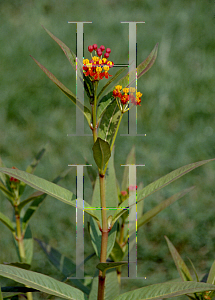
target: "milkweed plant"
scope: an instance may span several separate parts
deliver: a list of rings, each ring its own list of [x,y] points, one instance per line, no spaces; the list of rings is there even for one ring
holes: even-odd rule
[[[114,56],[110,48],[93,44],[88,46],[88,57],[81,62],[76,59],[76,55],[60,40],[45,28],[52,39],[61,47],[74,70],[79,72],[79,77],[82,81],[89,102],[86,106],[64,85],[49,71],[33,57],[34,61],[57,86],[80,110],[86,119],[92,134],[92,150],[97,170],[87,167],[92,184],[93,192],[91,205],[84,200],[84,208],[74,194],[69,190],[56,184],[68,173],[68,169],[51,182],[33,175],[34,170],[46,149],[41,150],[24,172],[15,168],[6,168],[1,161],[0,168],[0,190],[12,206],[14,218],[10,220],[7,216],[0,212],[0,220],[12,233],[18,253],[19,261],[0,265],[0,275],[25,285],[17,288],[2,287],[0,293],[0,299],[10,299],[19,295],[30,300],[35,297],[34,293],[40,291],[48,294],[48,300],[55,296],[63,299],[88,300],[132,300],[169,298],[181,295],[188,295],[190,299],[209,299],[211,295],[215,295],[215,267],[211,269],[207,282],[192,281],[184,277],[184,281],[179,280],[147,286],[124,293],[120,293],[121,279],[121,268],[128,268],[130,263],[135,263],[129,260],[129,253],[136,244],[136,233],[138,229],[171,204],[191,191],[194,187],[190,187],[164,200],[147,212],[143,212],[144,199],[165,186],[196,168],[214,160],[210,159],[189,164],[175,170],[144,187],[141,183],[137,186],[129,184],[129,169],[125,167],[122,181],[120,185],[116,178],[114,166],[114,148],[115,142],[123,116],[133,109],[141,107],[142,95],[141,91],[129,85],[129,73],[119,79],[120,75],[125,71],[126,67],[121,68],[115,75],[111,75],[114,62],[109,58]],[[33,252],[33,241],[29,224],[30,219],[35,213],[48,194],[67,204],[82,210],[89,215],[90,220],[88,228],[94,251],[84,260],[82,264],[96,255],[100,262],[96,265],[94,274],[84,274],[84,278],[73,278],[78,266],[73,261],[65,257],[62,264],[62,253],[40,240],[35,239],[40,245],[56,268],[65,276],[65,280],[61,282],[44,274],[30,271]],[[158,43],[149,55],[136,69],[137,80],[150,69],[156,60],[158,48]],[[131,208],[128,201],[135,196],[136,220],[135,226],[129,226],[129,212]],[[28,199],[23,199],[23,194],[26,184],[37,190]],[[135,165],[135,149],[133,146],[126,160],[127,165]],[[186,275],[186,271],[180,259],[177,266],[180,273]],[[4,293],[9,291],[13,294],[9,296]],[[99,89],[101,81],[106,83]]]

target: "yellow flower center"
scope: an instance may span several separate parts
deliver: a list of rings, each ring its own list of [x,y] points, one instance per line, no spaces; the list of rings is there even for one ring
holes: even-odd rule
[[[88,64],[89,62],[89,60],[88,59],[84,59],[83,62],[83,64]]]
[[[124,88],[123,91],[125,94],[126,96],[129,91],[129,88]]]
[[[136,93],[136,97],[140,98],[142,95],[142,93],[138,92]]]
[[[118,85],[114,87],[116,88],[115,89],[119,91],[122,89],[122,86]]]
[[[109,66],[105,66],[102,68],[106,71],[110,70],[109,69]]]

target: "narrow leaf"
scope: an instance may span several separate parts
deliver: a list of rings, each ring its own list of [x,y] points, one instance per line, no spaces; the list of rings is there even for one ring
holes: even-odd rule
[[[41,64],[35,59],[31,56],[33,59],[37,64],[44,72],[57,86],[76,106],[80,109],[86,118],[89,125],[90,127],[91,123],[91,113],[89,109],[80,102],[72,92],[59,81],[56,77]]]
[[[38,243],[47,256],[49,260],[65,277],[65,280],[66,278],[76,274],[76,265],[67,257],[62,254],[56,249],[38,239],[35,239]],[[82,284],[80,280],[76,279],[69,278],[70,281],[78,288],[85,293],[89,295],[89,289],[85,286]],[[84,264],[87,260],[87,259],[82,263]],[[92,256],[93,255],[89,256],[92,257]]]
[[[215,284],[215,261],[214,261],[211,268],[207,279],[207,283],[211,284]]]
[[[118,107],[118,106],[115,100],[107,107],[107,108],[102,116],[100,123],[98,135],[110,144],[111,144],[113,138],[117,128],[120,118],[122,114]]]
[[[42,26],[53,40],[59,45],[65,54],[67,58],[71,64],[74,70],[76,71],[76,56],[61,40],[56,37],[47,29],[42,25]]]
[[[137,220],[137,228],[141,227],[142,226],[148,222],[160,212],[170,205],[176,201],[181,198],[195,188],[193,187],[195,186],[188,188],[174,195],[163,201],[155,207],[150,210],[144,214],[143,215],[140,219]]]
[[[0,189],[4,195],[10,202],[13,206],[13,194],[8,190],[4,184],[0,181]],[[0,174],[2,174],[1,171]]]
[[[100,258],[101,248],[101,242],[102,238],[101,231],[100,231],[96,222],[93,218],[91,218],[90,223],[90,233],[91,241],[97,256]],[[115,240],[116,239],[117,223],[115,223],[111,230],[108,234],[108,240],[107,251],[107,255],[106,257],[108,258],[114,246]]]
[[[93,153],[94,159],[97,165],[100,170],[103,170],[103,168],[108,161],[111,155],[110,149],[110,145],[105,141],[98,137],[96,141],[93,146]]]
[[[0,173],[0,183],[2,180],[3,185],[6,186],[7,180],[7,176],[4,174]],[[5,165],[4,165],[2,160],[0,156],[0,167],[5,167]]]
[[[120,295],[113,299],[116,300],[150,300],[166,298],[170,298],[174,297],[191,293],[208,291],[213,290],[215,290],[215,286],[210,284],[195,282],[168,282],[164,283],[156,284],[140,288]]]
[[[175,170],[157,180],[143,188],[143,189],[137,192],[137,203],[141,201],[155,192],[163,188],[172,182],[186,174],[198,167],[215,160],[215,158],[207,160],[206,160],[186,165]],[[113,218],[113,222],[115,222],[123,212],[118,210],[114,215]],[[122,203],[120,204],[119,208],[122,207],[128,207],[128,199],[127,199]]]
[[[188,258],[188,259],[191,265],[193,270],[196,277],[196,281],[199,282],[200,282],[196,269],[193,263],[189,257]]]
[[[151,68],[155,61],[157,56],[158,47],[158,43],[157,43],[154,48],[149,55],[137,68],[137,79],[138,79]],[[116,85],[121,85],[124,89],[124,87],[128,87],[129,77],[129,72],[128,74],[118,81]],[[135,78],[136,76],[136,70],[132,72],[135,72]],[[129,83],[131,84],[135,82],[133,81]]]
[[[167,242],[170,252],[174,261],[180,276],[183,281],[191,281],[193,280],[188,268],[183,260],[176,249],[167,237],[165,235],[165,238]]]
[[[26,171],[27,172],[32,174],[39,163],[43,156],[47,150],[49,144],[48,143],[43,147],[42,148],[39,152],[38,152],[33,160],[27,168]]]
[[[1,276],[9,278],[26,285],[46,293],[49,294],[60,297],[64,299],[75,300],[84,300],[84,293],[79,290],[64,283],[57,281],[57,280],[42,274],[30,271],[20,269],[20,268],[10,266],[0,265],[0,274]]]
[[[31,266],[29,264],[21,262],[16,262],[12,263],[5,263],[3,264],[8,265],[16,267],[27,270],[29,270]]]
[[[37,210],[38,208],[43,202],[47,196],[48,195],[44,193],[38,192],[34,192],[29,198],[33,197],[38,193],[38,195],[41,193],[41,196],[36,197],[28,208],[22,220],[22,227],[24,233],[25,231],[25,230],[31,217],[32,217]],[[51,182],[56,183],[57,183],[67,175],[71,170],[71,168],[68,168],[68,169],[64,171],[59,175]],[[21,201],[19,209],[21,210],[23,201],[22,203]]]
[[[113,92],[111,92],[109,93],[102,98],[98,105],[97,110],[97,117],[99,123],[106,110],[109,105],[115,100],[113,96]]]
[[[15,233],[15,230],[13,225],[9,218],[7,216],[0,212],[0,221],[4,224],[14,233]]]
[[[21,211],[23,207],[29,203],[30,202],[34,200],[39,198],[40,196],[45,195],[44,193],[40,191],[37,191],[35,192],[30,196],[26,199],[20,202],[20,204],[18,206],[19,211]]]
[[[73,193],[66,189],[46,180],[42,178],[40,178],[32,174],[29,174],[23,171],[15,169],[4,168],[0,168],[0,172],[2,172],[23,181],[32,187],[45,193],[65,203],[73,206],[76,207],[76,200],[72,200],[73,198]],[[96,215],[98,213],[97,212],[90,209],[91,208],[89,204],[85,201],[84,201],[86,209],[85,208],[86,213],[87,213],[96,219],[98,219]],[[77,205],[77,208],[82,209],[84,208],[80,205]]]
[[[87,172],[91,182],[92,186],[93,190],[94,188],[97,175],[97,173],[93,167],[87,167]],[[89,163],[87,159],[85,157],[85,161],[86,165],[89,165]]]
[[[120,246],[116,240],[113,248],[110,254],[110,258],[115,262],[120,261],[122,260],[125,254]]]

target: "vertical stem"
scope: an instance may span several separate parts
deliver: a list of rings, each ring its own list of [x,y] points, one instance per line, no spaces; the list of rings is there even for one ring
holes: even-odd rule
[[[107,217],[106,210],[102,208],[106,208],[105,189],[105,175],[101,174],[99,175],[100,183],[100,195],[102,211],[102,238],[101,245],[100,262],[106,263],[107,250],[108,238],[108,234]],[[98,292],[98,296],[97,300],[104,300],[105,284],[105,276],[103,276],[102,271],[99,271],[99,275]]]
[[[19,253],[21,262],[25,262],[26,260],[26,258],[24,244],[23,238],[24,238],[22,233],[21,226],[20,218],[20,214],[16,206],[15,207],[15,214],[16,222],[17,234],[17,238],[16,236],[18,243]],[[33,300],[32,292],[27,292],[26,295],[28,300]]]
[[[97,100],[97,93],[98,81],[95,81],[94,84],[94,101],[92,106],[92,110],[93,126],[93,138],[95,144],[97,137],[97,123],[96,116]]]

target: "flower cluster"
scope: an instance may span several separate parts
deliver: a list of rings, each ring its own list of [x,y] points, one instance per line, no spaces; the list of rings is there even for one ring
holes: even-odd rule
[[[105,48],[102,44],[98,49],[97,44],[93,44],[93,45],[88,46],[88,50],[91,54],[91,60],[85,59],[83,59],[83,67],[84,75],[89,77],[91,81],[99,80],[104,78],[104,76],[107,80],[109,76],[113,76],[108,73],[108,72],[111,67],[113,67],[114,63],[113,62],[108,60],[109,55],[111,51],[111,49],[106,47],[106,51],[103,56],[103,53],[105,49]],[[92,55],[93,50],[95,50],[95,56]]]
[[[133,93],[135,92],[135,88],[131,87],[130,89],[128,88],[121,89],[123,88],[121,87],[123,86],[117,85],[114,90],[113,92],[113,96],[118,100],[117,102],[121,111],[125,111],[128,106],[129,101],[134,105],[141,105],[141,98],[142,94],[140,92],[136,92],[136,99]],[[123,92],[123,94],[121,93]],[[122,106],[123,104],[123,108]],[[122,89],[122,92],[121,91]]]

